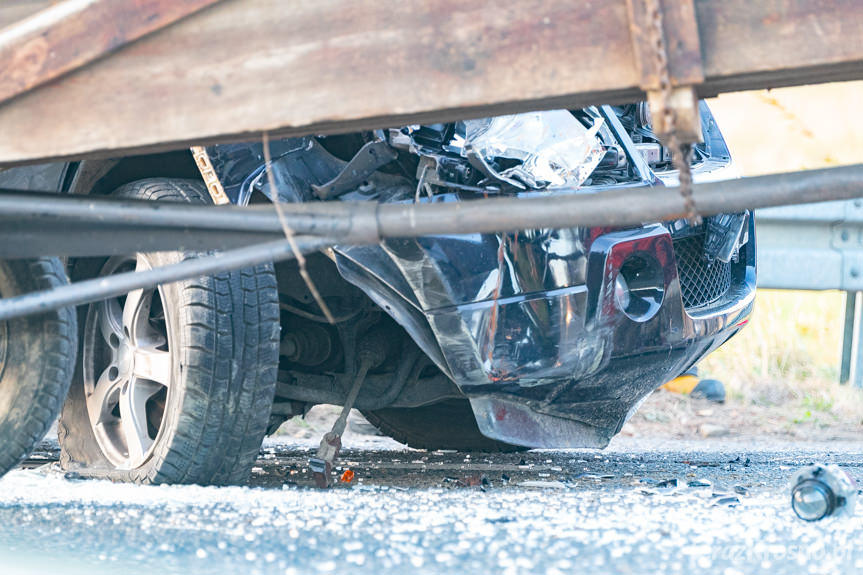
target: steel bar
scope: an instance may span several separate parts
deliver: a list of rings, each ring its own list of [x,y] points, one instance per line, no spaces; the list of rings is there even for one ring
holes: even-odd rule
[[[0,103],[70,72],[107,55],[144,36],[150,34],[221,0],[65,0],[0,31]]]
[[[843,333],[841,363],[839,379],[839,384],[847,384],[850,378],[851,368],[854,349],[854,339],[855,337],[854,328],[856,313],[856,303],[858,291],[848,291],[846,294],[846,301],[843,325]]]
[[[863,314],[861,317],[856,323],[856,333],[854,337],[854,342],[853,346],[855,359],[854,358],[853,372],[852,370],[853,375],[852,379],[854,387],[863,388]]]
[[[0,191],[0,258],[34,257],[48,254],[62,256],[96,256],[119,255],[142,251],[230,249],[278,239],[285,235],[271,205],[238,208],[233,206],[204,207],[136,200],[118,200],[114,198],[69,196]],[[353,237],[359,244],[377,240],[373,202],[358,205],[333,202],[326,214],[304,213],[298,207],[290,222],[296,234],[332,237]],[[372,227],[365,232],[351,227],[365,222]]]
[[[261,137],[260,133],[281,134],[331,133],[550,108],[629,102],[644,99],[643,51],[631,34],[627,0],[572,2],[568,0],[385,2],[374,0],[294,0],[287,11],[283,0],[237,0],[218,4],[59,79],[0,105],[0,163],[36,162],[54,158],[104,157]],[[863,4],[856,0],[769,0],[693,1],[695,28],[681,38],[668,37],[670,63],[677,63],[676,46],[685,47],[683,60],[700,53],[704,82],[693,82],[700,98],[728,91],[863,78]],[[693,81],[692,67],[670,67],[672,86]],[[5,0],[0,6],[0,22],[6,9],[20,14],[20,0]],[[676,3],[665,1],[667,19],[674,18]]]
[[[414,237],[437,233],[448,234],[506,231],[534,228],[561,228],[577,226],[622,226],[684,218],[686,213],[684,202],[677,188],[623,188],[609,190],[596,194],[539,194],[529,199],[504,198],[473,202],[431,204],[426,206],[402,204],[385,204],[378,207],[377,225],[380,237]],[[863,165],[789,173],[702,184],[694,187],[694,198],[700,214],[705,216],[773,206],[863,197]]]
[[[535,228],[560,228],[576,226],[614,227],[681,218],[684,210],[683,201],[675,188],[626,188],[598,193],[536,194],[529,198],[506,198],[432,204],[386,204],[335,202],[285,205],[286,218],[298,236],[303,253],[339,244],[373,243],[389,237],[415,237],[434,234],[490,233]],[[0,300],[0,320],[97,300],[190,277],[292,258],[292,253],[286,239],[241,248],[138,273],[130,273],[84,281],[48,292],[31,294]],[[703,215],[740,211],[751,208],[858,197],[863,196],[863,165],[702,184],[695,187],[695,197]],[[161,212],[168,230],[220,224],[224,234],[249,234],[249,215],[271,230],[281,228],[274,210],[228,206],[197,207],[147,202],[114,202],[89,198],[69,198],[55,203],[70,209],[75,224],[105,225],[102,205],[111,206],[127,221],[127,234],[141,233],[135,228]],[[0,221],[11,221],[11,212],[26,225],[36,223],[63,226],[65,209],[51,209],[57,196],[0,194]],[[15,241],[0,243],[1,257],[21,257]],[[12,198],[25,202],[31,199],[43,208],[28,216]],[[55,248],[39,255],[56,255],[64,253],[61,241]],[[314,236],[322,230],[342,232],[336,237]],[[183,223],[176,216],[180,213],[192,217]],[[322,228],[316,224],[319,217],[329,224]],[[89,205],[89,210],[80,210],[81,204]]]
[[[678,219],[685,216],[685,205],[676,188],[636,188],[608,189],[597,193],[575,192],[534,193],[529,197],[507,197],[458,202],[377,204],[370,202],[319,202],[283,205],[287,222],[298,236],[325,236],[341,244],[370,244],[385,238],[451,234],[508,232],[526,229],[589,226],[615,227]],[[62,239],[69,225],[96,235],[101,227],[107,226],[119,245],[132,241],[118,239],[127,234],[141,240],[144,250],[176,249],[177,232],[192,238],[201,233],[196,250],[227,245],[226,237],[237,233],[247,240],[279,237],[282,228],[272,207],[200,206],[147,202],[120,202],[98,198],[62,198],[50,195],[0,194],[0,229],[11,230],[0,245],[0,257],[21,257],[26,246],[14,241],[14,231],[24,229],[35,235],[53,228],[57,246],[37,255],[68,255]],[[693,188],[696,203],[702,216],[774,206],[863,197],[863,165],[850,166],[700,184]],[[202,243],[208,238],[217,243],[213,247]],[[94,255],[106,249],[97,245]]]
[[[178,251],[198,252],[212,250],[228,250],[283,238],[285,234],[276,232],[266,233],[223,232],[214,230],[192,231],[180,228],[161,228],[138,226],[77,226],[65,224],[58,227],[41,224],[26,226],[0,225],[0,258],[12,259],[37,257],[48,254],[67,257],[113,256],[139,252]]]
[[[245,207],[227,206],[203,206],[142,200],[121,200],[114,198],[30,193],[0,190],[0,224],[9,225],[26,220],[53,226],[61,222],[79,225],[144,226],[155,228],[182,228],[196,231],[219,230],[253,233],[283,231],[271,204]],[[291,218],[289,222],[295,233],[334,236],[360,233],[350,225],[358,215],[374,219],[375,204],[371,202],[327,202],[329,203],[285,204],[283,209]]]
[[[133,290],[153,288],[158,285],[182,280],[188,278],[234,270],[265,263],[293,259],[294,254],[287,240],[280,240],[186,260],[179,263],[137,272],[129,272],[86,280],[47,291],[35,292],[0,300],[0,321],[100,300],[123,295]],[[302,252],[312,252],[332,244],[331,240],[320,238],[299,238],[295,239]]]

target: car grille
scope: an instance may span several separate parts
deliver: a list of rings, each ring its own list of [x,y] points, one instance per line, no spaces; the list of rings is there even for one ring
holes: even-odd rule
[[[688,310],[705,306],[717,301],[725,295],[731,286],[731,264],[715,260],[710,266],[704,254],[704,233],[694,236],[678,239],[673,242],[684,307]]]

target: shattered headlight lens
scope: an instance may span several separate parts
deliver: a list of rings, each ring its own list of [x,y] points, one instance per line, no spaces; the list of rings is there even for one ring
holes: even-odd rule
[[[597,134],[602,125],[602,118],[597,118],[593,126],[588,129],[567,110],[556,110],[463,121],[458,131],[464,134],[464,154],[470,158],[479,161],[489,175],[523,189],[549,189],[580,186],[592,173],[604,155],[604,151]]]

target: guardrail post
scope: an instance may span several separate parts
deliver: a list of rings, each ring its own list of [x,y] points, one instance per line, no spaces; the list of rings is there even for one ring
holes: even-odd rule
[[[839,382],[842,384],[847,384],[850,378],[852,360],[855,344],[859,342],[855,342],[854,326],[856,314],[856,309],[857,291],[846,291],[846,301],[842,345],[842,355]],[[855,373],[855,385],[858,385],[859,376]],[[859,366],[856,372],[860,372]]]
[[[853,339],[852,349],[855,357],[853,373],[853,385],[858,388],[863,387],[863,345],[860,344],[863,342],[863,317],[857,323],[857,328],[855,336]],[[855,296],[857,292],[853,292]]]

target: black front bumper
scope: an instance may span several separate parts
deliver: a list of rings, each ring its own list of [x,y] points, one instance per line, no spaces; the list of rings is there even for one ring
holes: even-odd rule
[[[677,376],[732,336],[747,320],[753,306],[755,283],[754,230],[750,230],[748,242],[741,247],[736,261],[704,265],[690,249],[698,236],[674,239],[666,226],[658,224],[630,230],[612,231],[598,229],[538,230],[509,234],[446,236],[388,241],[380,245],[339,249],[337,260],[343,276],[360,287],[399,322],[470,399],[481,430],[488,437],[531,447],[603,447],[648,393]],[[663,296],[650,313],[632,318],[621,310],[615,299],[615,279],[625,262],[640,254],[657,266]]]

